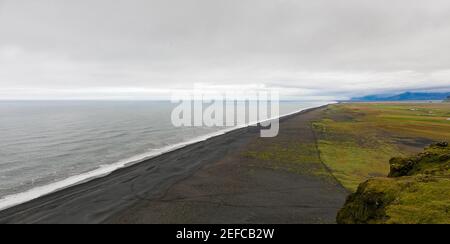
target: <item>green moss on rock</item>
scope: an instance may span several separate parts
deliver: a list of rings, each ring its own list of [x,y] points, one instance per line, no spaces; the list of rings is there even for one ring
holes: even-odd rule
[[[449,166],[448,162],[450,158],[449,146],[447,142],[442,142],[440,143],[436,143],[425,149],[425,152],[413,157],[405,158],[394,158],[390,160],[390,170],[389,177],[396,177],[409,176],[421,173],[426,174],[432,174],[439,173],[443,172],[443,169]]]
[[[413,157],[407,158],[394,158],[390,160],[391,167],[391,171],[388,178],[378,178],[369,180],[361,184],[356,192],[348,197],[347,202],[338,214],[337,218],[337,222],[341,224],[397,224],[450,223],[450,148],[446,142],[443,142],[432,145],[424,150],[425,152]]]

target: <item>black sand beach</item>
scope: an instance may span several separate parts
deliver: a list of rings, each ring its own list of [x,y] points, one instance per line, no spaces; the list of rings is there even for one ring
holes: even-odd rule
[[[303,163],[294,165],[286,164],[273,165],[268,159],[248,156],[270,148],[274,145],[282,149],[295,145],[315,145],[316,141],[310,122],[319,119],[322,107],[283,118],[280,125],[280,134],[275,138],[259,138],[259,128],[255,127],[243,128],[160,156],[117,171],[105,177],[65,189],[18,206],[0,212],[0,223],[334,223],[337,211],[342,207],[347,193],[320,162],[320,157],[316,147],[312,146],[304,151]]]

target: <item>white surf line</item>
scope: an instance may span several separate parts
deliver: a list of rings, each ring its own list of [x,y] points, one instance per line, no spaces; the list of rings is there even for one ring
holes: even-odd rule
[[[131,166],[156,157],[185,147],[194,144],[240,129],[281,118],[299,113],[306,110],[323,106],[336,103],[334,102],[329,102],[322,105],[307,107],[297,111],[268,119],[241,125],[222,130],[198,137],[192,140],[171,145],[158,149],[152,150],[152,152],[141,154],[112,164],[100,166],[100,167],[89,172],[69,177],[69,178],[42,186],[36,187],[20,193],[5,196],[0,199],[0,211],[13,207],[56,192],[109,175],[117,170]]]

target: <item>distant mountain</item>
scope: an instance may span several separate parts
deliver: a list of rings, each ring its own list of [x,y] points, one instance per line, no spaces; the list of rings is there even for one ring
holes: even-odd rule
[[[444,93],[435,93],[415,92],[408,92],[404,93],[395,95],[390,94],[390,95],[386,94],[372,95],[361,97],[353,98],[350,100],[355,101],[413,101],[442,100],[446,100],[449,96],[450,98],[450,92]]]

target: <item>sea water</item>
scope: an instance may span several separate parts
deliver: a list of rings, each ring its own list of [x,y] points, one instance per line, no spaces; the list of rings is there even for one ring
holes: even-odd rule
[[[171,112],[178,105],[164,101],[7,101],[0,101],[0,209],[24,202],[59,189],[110,173],[115,170],[157,155],[233,130],[233,127],[174,127],[171,122]],[[290,102],[280,102],[280,115],[292,113],[325,104],[329,102]]]

